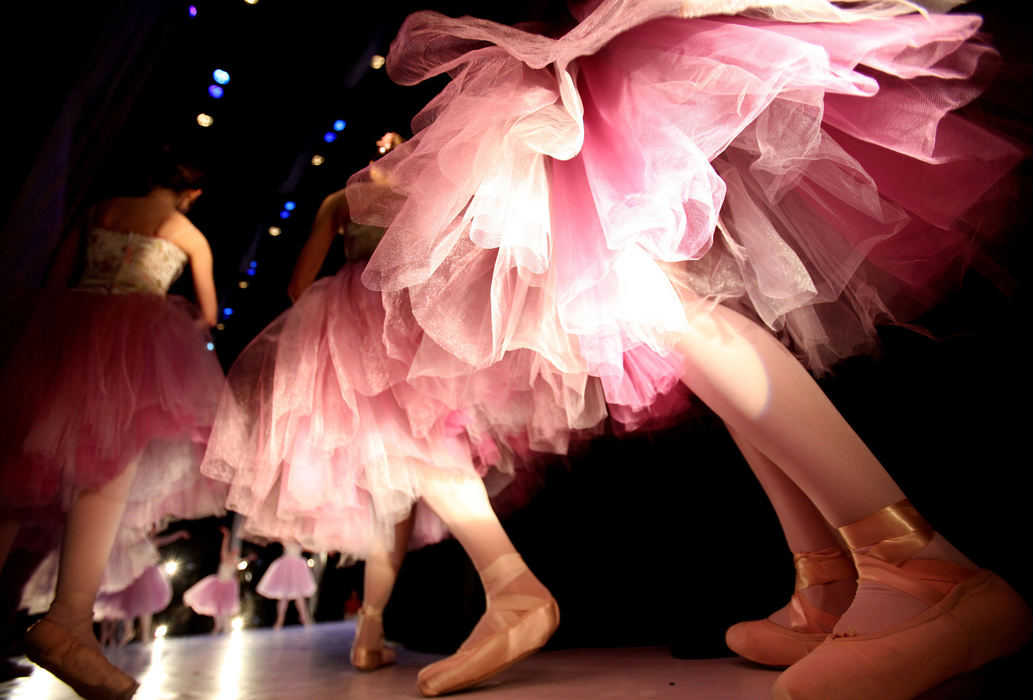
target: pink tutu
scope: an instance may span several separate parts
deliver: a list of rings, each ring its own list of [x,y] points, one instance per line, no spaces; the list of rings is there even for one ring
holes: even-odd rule
[[[94,619],[107,619],[114,620],[127,619],[160,612],[168,606],[172,598],[172,589],[166,577],[157,566],[151,565],[131,584],[123,590],[99,595],[94,604]]]
[[[256,591],[262,596],[272,599],[285,599],[308,598],[316,592],[316,583],[305,558],[300,555],[290,552],[286,552],[271,564],[256,587]]]
[[[132,460],[140,458],[122,526],[148,528],[166,518],[194,518],[221,512],[221,486],[202,478],[198,468],[214,415],[223,376],[215,355],[207,349],[186,301],[148,294],[106,294],[64,289],[39,293],[0,379],[0,391],[6,397],[0,429],[0,480],[18,486],[2,490],[0,509],[31,509],[56,515],[83,491],[114,479]]]
[[[216,574],[206,576],[189,588],[183,594],[183,603],[199,614],[215,617],[236,615],[239,611],[239,601],[240,591],[238,581],[234,571],[231,577],[223,578]]]
[[[1000,138],[949,113],[978,95],[997,54],[977,40],[978,17],[914,13],[911,3],[833,4],[822,1],[751,3],[606,0],[590,3],[580,25],[556,39],[472,18],[453,19],[427,11],[409,16],[392,46],[387,65],[393,80],[408,85],[447,71],[453,80],[413,121],[414,137],[350,179],[347,194],[353,219],[388,230],[362,276],[367,286],[390,294],[409,293],[414,316],[431,340],[471,367],[488,367],[514,348],[528,348],[560,369],[580,365],[599,378],[616,418],[636,423],[645,412],[677,409],[669,397],[683,370],[671,345],[688,329],[685,307],[726,303],[770,327],[816,372],[873,344],[875,321],[904,321],[942,292],[944,278],[962,267],[974,244],[971,215],[1020,155]],[[372,167],[392,193],[374,195]]]
[[[562,448],[572,431],[595,426],[604,414],[600,396],[586,408],[584,384],[588,376],[553,372],[529,354],[514,353],[507,363],[486,373],[473,374],[458,360],[427,341],[402,296],[386,297],[361,285],[362,263],[349,263],[333,278],[319,281],[245,349],[231,370],[201,471],[230,484],[228,507],[247,516],[242,529],[251,538],[297,541],[310,551],[341,551],[364,557],[376,543],[390,538],[393,524],[405,518],[420,496],[420,474],[425,468],[458,475],[485,475],[489,469],[512,477],[514,449],[497,449],[496,439],[509,445],[533,439]],[[424,544],[441,538],[445,532],[435,518],[419,517],[413,540]],[[495,423],[488,423],[489,403],[505,402]],[[415,356],[423,357],[420,375],[410,372]]]

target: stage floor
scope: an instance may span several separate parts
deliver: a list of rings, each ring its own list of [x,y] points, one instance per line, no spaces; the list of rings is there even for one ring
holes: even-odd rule
[[[267,628],[240,631],[226,636],[195,636],[168,638],[148,645],[133,644],[110,652],[110,659],[142,681],[137,700],[182,698],[212,700],[295,698],[314,699],[331,698],[380,699],[421,697],[415,683],[419,668],[441,657],[400,650],[398,665],[363,675],[352,669],[346,658],[354,631],[354,622],[320,623],[309,628],[290,627],[277,631]],[[595,699],[664,698],[720,700],[746,700],[770,698],[770,688],[778,673],[734,658],[683,660],[672,657],[665,647],[638,647],[630,648],[595,648],[543,651],[527,659],[462,697],[504,700],[531,698]],[[1020,666],[1021,659],[1012,659],[989,669],[959,677],[923,696],[923,700],[969,700],[996,696],[1005,685],[1001,678]],[[63,700],[78,697],[41,668],[30,676],[0,684],[0,699]],[[1024,677],[1019,685],[1008,688],[1016,696],[1027,694],[1031,685]]]

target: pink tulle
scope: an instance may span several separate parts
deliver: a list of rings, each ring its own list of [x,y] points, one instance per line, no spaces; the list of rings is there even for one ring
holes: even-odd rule
[[[235,576],[228,578],[220,578],[216,573],[203,578],[185,591],[183,595],[183,603],[199,614],[215,617],[236,615],[239,611],[239,584]]]
[[[0,390],[6,398],[0,435],[0,475],[5,484],[18,484],[0,494],[0,508],[34,509],[56,515],[84,490],[110,481],[135,459],[139,462],[122,527],[149,528],[165,518],[191,518],[221,512],[221,486],[203,479],[198,469],[224,377],[215,355],[208,350],[186,302],[157,295],[131,294],[102,294],[64,289],[40,293],[35,299],[10,360],[0,379]]]
[[[598,376],[616,418],[633,421],[684,405],[669,397],[681,370],[672,342],[687,329],[685,305],[730,304],[778,332],[812,371],[823,372],[839,359],[872,345],[875,321],[904,321],[941,292],[944,278],[964,265],[975,241],[965,215],[986,196],[1020,155],[1011,144],[949,113],[973,99],[984,86],[996,54],[976,37],[978,17],[911,13],[906,3],[737,3],[610,0],[591,4],[577,27],[556,39],[472,18],[451,19],[428,11],[410,16],[392,45],[387,65],[394,80],[409,84],[446,71],[453,79],[413,121],[414,137],[350,180],[347,192],[352,218],[388,229],[362,276],[366,285],[392,295],[407,292],[418,324],[443,350],[475,369],[492,365],[514,349],[528,349],[554,367]]]
[[[100,594],[94,604],[94,619],[122,620],[157,613],[165,609],[171,601],[172,589],[167,579],[157,566],[151,565],[145,569],[143,573],[126,588],[120,591]]]
[[[511,445],[534,441],[536,446],[564,450],[572,432],[595,427],[604,415],[602,402],[584,389],[588,376],[557,372],[530,353],[514,353],[497,366],[477,374],[427,338],[412,316],[405,295],[381,295],[361,285],[362,263],[349,263],[333,278],[316,282],[291,309],[268,326],[240,355],[230,373],[201,471],[230,484],[228,507],[247,516],[242,529],[249,537],[299,542],[312,551],[342,551],[363,557],[378,543],[390,539],[393,524],[405,518],[419,498],[422,471],[468,476],[497,473],[499,489],[516,473]],[[445,529],[433,518],[419,517],[413,540],[424,544],[442,538]]]
[[[256,591],[262,596],[272,599],[284,599],[307,598],[313,595],[316,590],[316,583],[309,567],[304,557],[290,553],[286,553],[272,562],[257,586]]]

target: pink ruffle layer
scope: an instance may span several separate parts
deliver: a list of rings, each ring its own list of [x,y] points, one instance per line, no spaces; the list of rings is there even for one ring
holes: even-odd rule
[[[222,486],[201,477],[199,466],[223,380],[221,368],[196,325],[189,304],[182,300],[146,295],[107,295],[65,289],[43,292],[34,299],[15,348],[0,378],[0,392],[5,398],[0,429],[0,479],[6,486],[0,496],[0,509],[32,509],[55,516],[84,490],[111,481],[135,458],[139,461],[122,527],[148,529],[166,518],[194,518],[222,512]]]
[[[183,603],[199,614],[215,617],[236,615],[239,611],[239,599],[240,595],[239,584],[235,577],[227,580],[222,580],[217,575],[213,574],[203,578],[183,593]]]
[[[94,605],[94,618],[116,620],[127,619],[160,612],[168,606],[172,598],[172,589],[167,579],[157,566],[151,565],[145,569],[143,573],[126,588],[120,591],[98,595]]]
[[[285,554],[274,560],[263,576],[256,588],[257,592],[264,597],[272,599],[284,599],[307,598],[313,595],[316,590],[316,583],[309,567],[304,557],[296,555]]]
[[[572,431],[596,425],[605,413],[600,396],[586,409],[584,384],[588,378],[551,371],[535,355],[515,353],[490,371],[475,373],[430,342],[414,321],[404,295],[383,296],[361,284],[362,263],[350,263],[334,277],[317,282],[243,351],[231,370],[201,471],[230,484],[227,507],[245,515],[244,532],[254,538],[298,542],[310,551],[341,551],[364,557],[378,541],[389,541],[393,524],[406,517],[420,496],[422,471],[468,476],[489,474],[499,488],[511,481],[518,467],[513,457],[528,445],[563,450]],[[438,520],[421,511],[413,538],[418,545],[438,540],[446,533]]]
[[[420,12],[407,19],[387,58],[391,77],[407,85],[447,71],[453,79],[413,121],[414,138],[350,179],[347,194],[353,219],[388,229],[362,277],[367,286],[391,294],[408,292],[414,316],[431,340],[472,368],[488,367],[515,349],[527,349],[557,368],[586,370],[599,378],[616,418],[634,423],[644,415],[678,408],[668,396],[683,371],[671,343],[686,327],[686,306],[704,311],[707,303],[727,302],[778,332],[812,370],[822,372],[838,359],[865,349],[875,337],[874,322],[904,320],[941,291],[941,279],[970,254],[974,236],[966,218],[1019,157],[1010,144],[950,113],[980,93],[996,54],[975,37],[979,18],[961,15],[906,15],[886,2],[884,16],[868,18],[873,6],[811,2],[739,17],[680,18],[728,3],[598,2],[576,28],[556,39],[474,19]],[[763,14],[796,19],[828,18],[830,22],[777,22]]]

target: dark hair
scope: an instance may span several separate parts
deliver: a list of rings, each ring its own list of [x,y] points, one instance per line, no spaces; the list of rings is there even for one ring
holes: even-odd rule
[[[171,146],[167,146],[162,149],[151,170],[150,182],[151,186],[168,188],[176,192],[201,188],[205,177],[204,170],[195,156],[187,153],[183,149]]]

